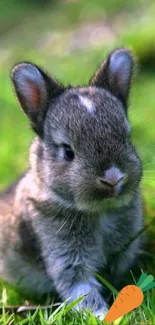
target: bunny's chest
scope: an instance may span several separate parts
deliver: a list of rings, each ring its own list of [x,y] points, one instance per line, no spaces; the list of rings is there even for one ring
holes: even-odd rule
[[[99,268],[103,267],[104,264],[106,264],[106,258],[104,254],[103,245],[103,238],[102,233],[99,226],[95,224],[88,223],[84,221],[77,225],[76,224],[70,228],[69,225],[65,226],[61,229],[55,225],[54,230],[52,230],[51,236],[47,239],[46,235],[46,243],[43,244],[46,250],[47,261],[47,265],[48,269],[52,270],[55,274],[61,272],[67,272],[68,276],[73,277],[76,273],[76,277],[83,278],[89,274],[92,274],[92,272],[97,272]]]
[[[84,227],[83,229],[79,229],[73,230],[71,236],[67,238],[67,251],[70,257],[73,262],[73,266],[77,267],[78,266],[84,267],[88,269],[95,269],[100,266],[104,258],[103,249],[103,239],[99,230],[95,229],[92,229],[88,227]]]

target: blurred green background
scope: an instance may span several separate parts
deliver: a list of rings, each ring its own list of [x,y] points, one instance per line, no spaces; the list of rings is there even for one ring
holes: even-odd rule
[[[155,217],[155,89],[155,1],[115,0],[47,0],[31,0],[0,0],[0,7],[0,190],[16,178],[27,166],[28,148],[33,135],[26,118],[20,109],[13,92],[9,76],[11,67],[17,62],[24,60],[31,61],[41,65],[58,79],[65,84],[83,84],[87,82],[107,53],[116,47],[126,46],[132,49],[137,57],[138,63],[137,73],[131,93],[130,100],[129,117],[133,126],[133,140],[143,161],[144,173],[142,184],[142,190],[145,204],[146,220]],[[152,239],[151,244],[155,246],[155,240]],[[153,236],[155,233],[152,227]]]
[[[138,67],[130,97],[129,118],[133,127],[132,133],[134,142],[143,162],[144,175],[141,184],[145,209],[145,223],[155,220],[155,0],[149,0],[60,0],[0,0],[0,191],[13,181],[27,167],[28,150],[33,134],[29,127],[28,121],[19,107],[13,91],[10,79],[10,71],[13,65],[19,61],[31,61],[43,67],[64,84],[81,85],[87,83],[89,79],[108,53],[116,47],[125,46],[131,48],[134,52],[138,62]],[[149,238],[147,248],[144,252],[144,270],[155,275],[155,221],[149,228]],[[9,302],[14,304],[22,300],[10,286],[9,293]],[[0,289],[4,293],[3,282],[0,282]]]

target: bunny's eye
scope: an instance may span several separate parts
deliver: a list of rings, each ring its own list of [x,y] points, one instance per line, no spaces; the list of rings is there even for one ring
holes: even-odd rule
[[[64,144],[64,158],[69,161],[72,161],[74,158],[74,153],[70,146],[66,144]]]

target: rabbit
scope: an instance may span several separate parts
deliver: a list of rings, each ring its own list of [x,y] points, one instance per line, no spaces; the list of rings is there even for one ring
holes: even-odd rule
[[[142,175],[142,163],[131,140],[131,128],[128,118],[128,97],[132,79],[135,61],[132,52],[125,48],[117,48],[109,54],[90,80],[89,84],[75,87],[71,86],[65,87],[36,65],[28,62],[21,62],[13,67],[11,77],[18,100],[36,135],[30,147],[28,168],[15,184],[0,195],[0,274],[4,279],[17,285],[24,291],[41,297],[45,294],[58,295],[62,301],[73,301],[82,295],[84,297],[75,308],[82,310],[90,309],[97,316],[102,317],[106,314],[109,307],[106,298],[106,290],[98,279],[97,274],[101,275],[113,283],[117,284],[136,262],[143,241],[141,236],[131,240],[143,227],[143,212],[142,201],[139,187]]]

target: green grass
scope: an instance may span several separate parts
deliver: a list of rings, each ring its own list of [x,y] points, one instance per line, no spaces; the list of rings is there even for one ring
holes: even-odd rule
[[[151,221],[155,214],[155,129],[154,125],[155,117],[155,94],[154,90],[155,80],[155,40],[155,28],[154,17],[155,9],[154,2],[150,1],[148,6],[145,1],[103,0],[70,1],[66,2],[53,1],[49,6],[39,7],[22,1],[19,6],[15,0],[10,0],[8,7],[4,1],[0,1],[0,38],[1,42],[0,59],[0,159],[0,188],[2,189],[15,179],[27,167],[28,150],[33,134],[28,125],[28,121],[20,109],[14,96],[9,77],[10,69],[15,62],[22,60],[32,61],[43,66],[57,78],[65,84],[86,84],[96,68],[110,50],[116,46],[126,45],[132,48],[138,56],[139,60],[142,65],[133,85],[130,98],[129,117],[133,127],[132,132],[133,140],[142,159],[144,174],[141,187],[144,199],[146,223]],[[0,281],[0,297],[2,309],[0,316],[0,325],[13,324],[42,324],[67,324],[65,325],[102,324],[91,313],[83,314],[71,312],[69,307],[64,304],[57,310],[50,311],[37,309],[36,313],[25,313],[21,315],[9,314],[5,308],[6,305],[24,305],[27,297],[12,286]],[[122,24],[121,29],[112,42],[106,39],[96,46],[89,44],[81,49],[71,50],[71,44],[79,28],[90,23],[95,27],[96,22],[104,20],[109,27],[117,19]],[[133,324],[155,324],[155,289],[145,294],[145,300],[141,307],[123,318],[120,323],[122,325]],[[155,232],[155,221],[149,229],[149,242],[144,263],[145,272],[155,274],[155,244],[154,240]]]
[[[7,297],[7,290],[3,288],[2,292],[1,307],[0,324],[6,325],[11,324],[16,324],[21,325],[25,324],[30,325],[34,325],[38,324],[43,325],[60,325],[64,324],[75,325],[82,325],[86,324],[95,325],[108,324],[102,320],[97,319],[89,310],[84,313],[80,313],[72,309],[80,300],[84,299],[84,297],[81,297],[74,302],[69,304],[64,302],[59,305],[60,306],[43,309],[43,306],[38,306],[34,311],[26,310],[28,306],[21,303],[21,307],[15,312],[8,310],[8,302],[11,299]],[[114,322],[115,324],[126,325],[134,324],[135,325],[154,324],[155,320],[155,291],[154,289],[145,293],[144,297],[144,301],[141,306]],[[19,298],[18,293],[13,292],[14,299],[18,301],[22,298]],[[22,307],[23,312],[19,311]],[[134,283],[132,278],[132,281],[129,283]]]

